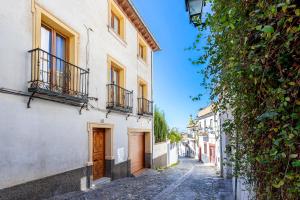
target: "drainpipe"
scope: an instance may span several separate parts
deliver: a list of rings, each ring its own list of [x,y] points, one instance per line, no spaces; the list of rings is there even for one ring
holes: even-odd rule
[[[153,95],[153,51],[151,51],[151,93],[152,109],[152,144],[151,142],[152,147],[151,162],[151,168],[155,167],[154,166],[153,164],[154,154],[153,156],[154,152],[154,144],[153,144],[155,140],[154,131],[154,110]]]

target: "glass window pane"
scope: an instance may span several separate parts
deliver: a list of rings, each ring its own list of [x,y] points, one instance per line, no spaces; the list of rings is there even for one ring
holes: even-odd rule
[[[62,60],[64,60],[65,60],[65,49],[66,51],[65,47],[66,41],[65,43],[65,38],[64,38],[61,36],[57,34],[56,37],[56,55],[57,57],[63,59],[61,60],[58,58],[56,62],[57,66],[56,70],[62,72],[63,70],[64,62]]]
[[[51,62],[51,58],[49,54],[47,53],[51,53],[51,42],[52,44],[51,35],[52,35],[51,30],[43,26],[41,28],[41,41],[40,48],[46,52],[41,51],[40,54],[40,66],[39,73],[40,75],[39,80],[45,83],[50,83],[50,74]]]
[[[119,25],[120,21],[119,18],[116,16],[114,16],[114,24],[113,22],[114,26],[113,28],[116,33],[120,34],[120,29],[119,31],[120,23]]]
[[[56,34],[56,57],[60,58],[61,59],[56,59],[56,77],[57,83],[56,81],[57,86],[62,87],[63,87],[64,81],[64,77],[63,75],[65,64],[64,60],[66,59],[65,53],[66,49],[66,43],[65,38],[58,34]]]
[[[48,29],[42,26],[41,29],[41,49],[42,49],[47,52],[51,53],[51,30]]]

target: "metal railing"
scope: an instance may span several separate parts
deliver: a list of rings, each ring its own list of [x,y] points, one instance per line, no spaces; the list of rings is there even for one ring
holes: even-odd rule
[[[153,113],[153,102],[148,100],[149,99],[142,98],[138,98],[138,114],[141,115],[152,115]]]
[[[124,112],[131,113],[133,109],[133,91],[126,90],[126,89],[119,86],[115,84],[107,84],[107,103],[106,107],[107,109],[119,111]]]
[[[29,86],[28,91],[31,92],[38,93],[54,97],[65,99],[69,101],[73,101],[81,103],[86,103],[88,100],[88,92],[89,74],[89,70],[85,70],[66,61],[39,48],[28,51],[31,55],[31,79],[29,82]]]

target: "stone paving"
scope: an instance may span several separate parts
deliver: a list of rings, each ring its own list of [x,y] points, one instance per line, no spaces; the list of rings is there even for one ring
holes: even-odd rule
[[[149,170],[137,177],[124,178],[104,184],[95,189],[84,192],[74,192],[54,197],[49,200],[104,200],[150,200],[150,199],[157,200],[173,200],[177,199],[192,200],[233,200],[232,193],[231,180],[225,180],[217,176],[214,167],[206,166],[199,164],[197,160],[184,158],[180,160],[180,164],[174,167],[165,170],[161,172],[157,172],[154,170]]]

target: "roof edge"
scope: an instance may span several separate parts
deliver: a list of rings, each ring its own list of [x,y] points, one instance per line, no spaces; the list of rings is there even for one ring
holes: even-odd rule
[[[135,7],[131,0],[115,0],[116,2],[127,16],[134,25],[138,31],[143,37],[147,43],[154,52],[159,51],[161,50],[158,43],[153,35],[149,29],[146,25],[139,13]]]

